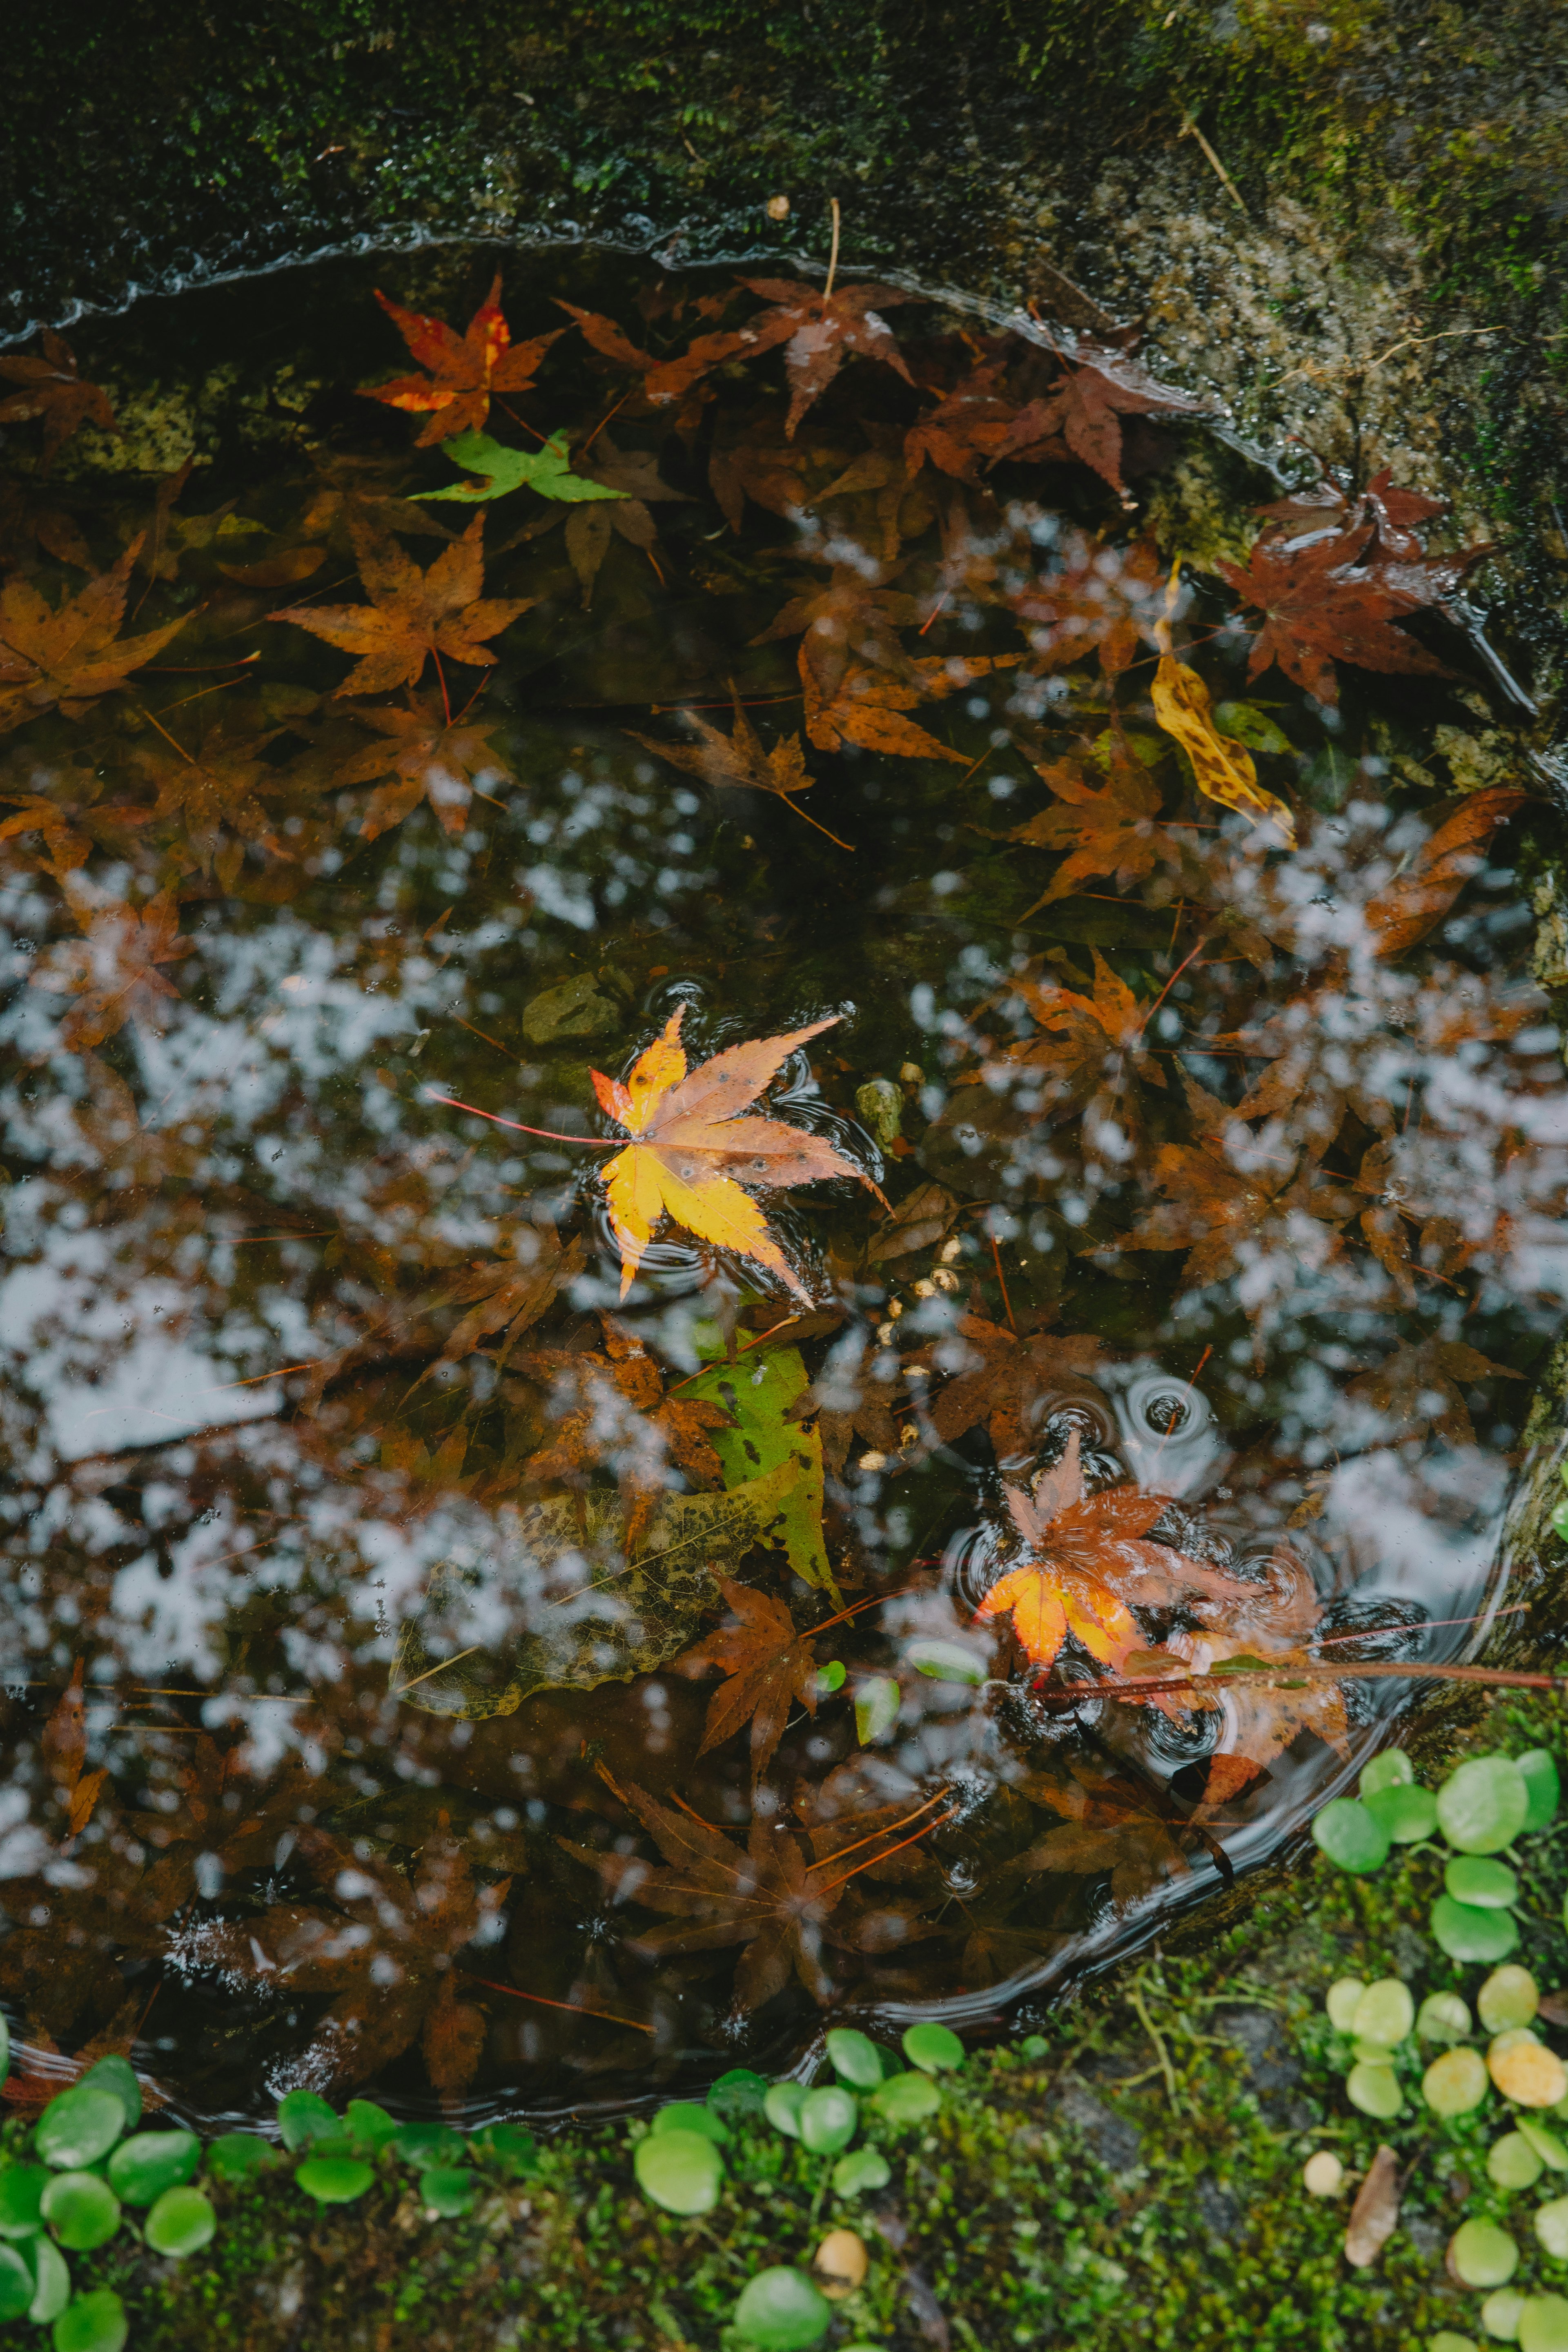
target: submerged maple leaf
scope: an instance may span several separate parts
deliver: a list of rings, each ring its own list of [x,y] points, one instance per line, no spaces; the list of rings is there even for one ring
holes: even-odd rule
[[[901,662],[899,671],[849,667],[830,700],[822,695],[807,643],[800,654],[807,739],[822,750],[837,751],[847,743],[887,755],[935,759],[969,768],[974,763],[968,755],[945,744],[903,714],[926,699],[945,698],[990,672],[1013,667],[1021,656],[972,657],[941,656]]]
[[[534,599],[483,599],[482,515],[476,515],[461,539],[447,546],[424,572],[394,540],[355,515],[350,519],[349,531],[369,604],[363,606],[280,607],[270,618],[294,623],[360,659],[333,692],[339,697],[417,684],[431,656],[439,667],[441,655],[469,667],[488,667],[497,657],[485,643],[530,608]]]
[[[645,1827],[668,1867],[659,1871],[635,1854],[597,1852],[558,1841],[606,1881],[619,1899],[667,1916],[671,1923],[628,1937],[632,1949],[653,1957],[744,1945],[733,1984],[736,2006],[753,2010],[784,1990],[792,1972],[821,2004],[832,1999],[835,1988],[822,1960],[822,1949],[850,1879],[885,1861],[910,1822],[931,1811],[886,1805],[868,1813],[813,1825],[803,1839],[773,1818],[754,1821],[742,1848],[687,1807],[666,1805],[631,1783],[616,1791]]]
[[[1009,982],[1002,1002],[1029,1014],[1036,1031],[987,1055],[980,1070],[961,1075],[939,1124],[955,1124],[968,1114],[967,1097],[957,1089],[983,1084],[996,1091],[1012,1088],[1020,1108],[1035,1118],[1058,1118],[1080,1108],[1086,1112],[1084,1133],[1091,1156],[1117,1159],[1142,1126],[1141,1085],[1166,1088],[1166,1074],[1143,1044],[1150,1009],[1111,970],[1096,949],[1092,994],[1085,995],[1047,978],[1037,960]]]
[[[1096,656],[1106,677],[1119,676],[1136,659],[1142,641],[1152,641],[1163,607],[1163,570],[1152,538],[1144,537],[1127,546],[1102,541],[1076,531],[1066,534],[1054,550],[1055,568],[1011,592],[1007,599],[1028,637],[1036,666],[1052,671]]]
[[[1025,922],[1041,908],[1076,893],[1083,881],[1110,876],[1120,891],[1162,868],[1185,886],[1185,896],[1198,895],[1203,876],[1189,846],[1158,823],[1163,795],[1142,761],[1121,750],[1113,751],[1104,783],[1092,782],[1079,761],[1068,759],[1037,766],[1036,772],[1056,797],[1056,803],[1002,837],[1021,844],[1068,853],[1043,895],[1016,919]]]
[[[1122,415],[1142,414],[1193,416],[1211,413],[1212,404],[1157,381],[1127,356],[1135,331],[1124,330],[1121,341],[1079,338],[1071,358],[1062,358],[1063,380],[1049,394],[1021,414],[1014,436],[1022,444],[1026,430],[1031,439],[1060,435],[1070,450],[1125,498],[1121,476]]]
[[[499,304],[502,278],[498,272],[486,299],[461,336],[443,322],[396,305],[377,289],[376,299],[404,337],[411,354],[431,373],[401,377],[381,385],[360,387],[362,395],[401,409],[429,415],[416,446],[429,446],[455,434],[483,428],[493,395],[508,391],[520,394],[531,389],[544,354],[566,330],[554,330],[515,347]]]
[[[870,283],[819,291],[796,281],[743,278],[741,284],[773,306],[748,323],[752,349],[757,352],[784,342],[784,365],[793,397],[784,427],[786,439],[792,439],[801,417],[833,381],[845,359],[853,353],[886,362],[908,382],[913,382],[896,340],[879,313],[880,310],[927,299],[924,295]]]
[[[164,1002],[178,999],[179,992],[159,967],[192,954],[195,942],[178,934],[178,900],[173,890],[164,890],[140,910],[117,900],[105,906],[78,905],[77,911],[86,938],[57,946],[30,975],[33,987],[80,998],[61,1024],[60,1043],[72,1052],[97,1045],[118,1032],[129,1019],[156,1033],[164,1028]]]
[[[669,746],[628,729],[628,738],[662,759],[710,784],[754,789],[776,796],[809,823],[817,823],[788,797],[809,788],[815,781],[805,771],[804,751],[797,737],[782,738],[766,753],[746,715],[734,687],[734,728],[728,737],[692,709],[681,709],[678,715],[700,739],[690,746]],[[828,834],[841,847],[852,847]]]
[[[713,368],[746,352],[768,347],[753,328],[721,330],[696,338],[683,353],[659,357],[633,343],[615,320],[556,298],[558,307],[569,312],[592,347],[618,364],[643,375],[643,394],[647,401],[658,406],[683,399],[694,384]]]
[[[417,697],[409,689],[406,709],[392,705],[357,709],[351,714],[386,740],[353,757],[333,772],[333,783],[343,786],[370,782],[390,773],[397,781],[379,785],[360,819],[363,838],[373,841],[426,801],[447,835],[464,832],[477,776],[487,773],[500,781],[511,781],[510,772],[490,744],[499,719],[465,724],[462,715],[452,720],[435,694]]]
[[[86,1772],[87,1738],[85,1718],[84,1659],[77,1658],[69,1685],[46,1724],[40,1738],[39,1752],[66,1809],[68,1838],[77,1837],[91,1817],[108,1773],[105,1769]]]
[[[1033,1803],[1064,1817],[1060,1824],[1037,1840],[1012,1868],[1020,1874],[1058,1873],[1079,1875],[1109,1874],[1111,1899],[1120,1906],[1136,1901],[1169,1876],[1190,1874],[1189,1848],[1194,1843],[1214,1851],[1213,1838],[1151,1789],[1120,1774],[1096,1774],[1085,1764],[1072,1762],[1066,1780],[1035,1773],[1018,1784],[1020,1793]]]
[[[1530,795],[1516,787],[1498,786],[1473,793],[1420,847],[1405,871],[1363,906],[1363,918],[1376,956],[1389,959],[1403,953],[1432,929],[1453,903],[1465,883],[1485,866],[1490,836],[1525,803]]]
[[[1047,1307],[1025,1318],[1021,1333],[994,1323],[973,1312],[959,1318],[955,1335],[936,1340],[910,1359],[910,1363],[950,1374],[931,1404],[930,1417],[940,1441],[949,1444],[983,1422],[999,1459],[1023,1454],[1034,1444],[1042,1400],[1060,1398],[1064,1388],[1094,1373],[1108,1360],[1109,1351],[1096,1338],[1048,1331],[1055,1311]]]
[[[816,1703],[816,1666],[812,1634],[800,1634],[787,1608],[775,1599],[720,1576],[715,1580],[738,1622],[711,1633],[680,1658],[680,1671],[689,1674],[716,1666],[728,1677],[710,1701],[700,1755],[723,1743],[749,1721],[752,1790],[776,1750],[793,1704],[797,1700],[814,1716]]]
[[[737,1116],[759,1096],[796,1046],[837,1022],[835,1015],[791,1033],[728,1048],[689,1072],[679,1037],[684,1004],[671,1015],[660,1038],[640,1055],[624,1083],[590,1072],[601,1108],[635,1139],[602,1171],[611,1221],[623,1257],[622,1297],[626,1297],[656,1226],[665,1214],[698,1237],[769,1267],[804,1304],[810,1297],[769,1231],[765,1218],[742,1184],[779,1188],[836,1178],[854,1178],[882,1197],[871,1180],[820,1137],[781,1121]]]
[[[1118,1669],[1142,1638],[1137,1622],[1115,1585],[1131,1583],[1136,1597],[1149,1607],[1168,1604],[1180,1588],[1234,1590],[1229,1580],[1164,1545],[1145,1541],[1149,1530],[1171,1507],[1172,1497],[1123,1486],[1084,1496],[1079,1432],[1075,1425],[1059,1463],[1037,1475],[1030,1489],[1004,1486],[1008,1511],[1028,1555],[986,1592],[974,1613],[976,1622],[1010,1615],[1016,1635],[1033,1666],[1049,1667],[1069,1630],[1096,1660]]]
[[[68,719],[79,718],[98,698],[124,686],[131,672],[152,659],[184,625],[189,614],[135,637],[117,639],[132,569],[143,541],[138,535],[110,571],[89,582],[76,596],[56,609],[26,579],[13,578],[0,593],[0,731],[56,707]]]
[[[1472,1386],[1490,1379],[1518,1379],[1522,1375],[1489,1360],[1465,1343],[1431,1337],[1401,1346],[1374,1368],[1352,1381],[1347,1393],[1376,1412],[1389,1435],[1424,1435],[1431,1429],[1452,1444],[1475,1444],[1476,1433],[1460,1382]]]
[[[100,387],[80,377],[71,348],[58,333],[47,329],[42,331],[42,357],[12,352],[0,355],[0,377],[22,388],[0,400],[0,424],[38,415],[45,419],[41,465],[47,472],[62,444],[88,422],[112,435],[120,432],[110,405]]]

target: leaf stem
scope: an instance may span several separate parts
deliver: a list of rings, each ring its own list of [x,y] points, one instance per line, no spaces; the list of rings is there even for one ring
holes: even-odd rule
[[[426,1098],[461,1108],[509,1129],[557,1140],[563,1140],[590,1148],[616,1150],[624,1147],[615,1139],[606,1139],[571,1135],[557,1130],[546,1130],[505,1118],[427,1087],[425,1091]]]
[[[656,2029],[642,2022],[624,2018],[615,2013],[600,2011],[582,2004],[556,2000],[480,1977],[469,1969],[462,1969],[459,1972],[468,1980],[518,1999],[616,2023],[651,2034]]]
[[[824,302],[831,300],[837,266],[840,238],[840,208],[838,199],[835,196],[830,201],[832,222],[832,240],[829,265],[824,293]]]

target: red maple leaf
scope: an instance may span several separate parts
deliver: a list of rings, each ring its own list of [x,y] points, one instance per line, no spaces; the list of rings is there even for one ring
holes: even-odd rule
[[[381,385],[360,387],[362,395],[404,410],[427,414],[427,420],[415,446],[426,447],[461,432],[480,430],[488,418],[491,396],[505,392],[522,394],[531,388],[546,351],[567,330],[555,330],[516,347],[499,305],[502,279],[498,272],[487,298],[461,336],[440,320],[399,307],[377,289],[375,298],[398,328],[412,354],[430,374],[399,377]]]

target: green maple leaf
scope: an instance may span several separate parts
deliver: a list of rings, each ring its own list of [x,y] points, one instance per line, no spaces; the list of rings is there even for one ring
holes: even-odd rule
[[[525,486],[552,499],[567,502],[623,499],[626,494],[571,472],[565,431],[556,432],[536,451],[513,449],[476,430],[449,438],[443,446],[445,453],[461,466],[486,478],[482,484],[467,483],[442,490],[416,494],[423,499],[475,503],[493,499]]]

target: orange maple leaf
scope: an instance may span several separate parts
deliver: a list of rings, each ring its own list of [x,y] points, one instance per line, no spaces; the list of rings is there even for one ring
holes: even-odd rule
[[[975,1612],[975,1622],[1009,1614],[1018,1640],[1034,1666],[1049,1667],[1069,1630],[1095,1659],[1118,1670],[1142,1636],[1129,1606],[1113,1588],[1113,1580],[1133,1578],[1138,1599],[1147,1606],[1165,1605],[1180,1586],[1235,1595],[1237,1586],[1167,1546],[1142,1540],[1170,1506],[1172,1497],[1123,1486],[1085,1497],[1080,1463],[1080,1433],[1075,1426],[1059,1463],[1037,1475],[1031,1491],[1007,1485],[1004,1491],[1013,1523],[1028,1549],[1028,1559],[1004,1576],[984,1596]]]
[[[795,1046],[836,1023],[837,1015],[782,1035],[730,1047],[690,1072],[679,1037],[684,1005],[671,1015],[661,1036],[637,1057],[625,1083],[590,1072],[601,1108],[636,1139],[609,1161],[603,1171],[612,1225],[623,1256],[622,1297],[626,1297],[656,1225],[666,1213],[692,1234],[769,1267],[804,1304],[810,1297],[770,1233],[764,1214],[742,1186],[746,1183],[779,1188],[835,1178],[853,1178],[878,1192],[868,1177],[821,1138],[784,1122],[736,1116],[762,1092]]]
[[[359,387],[362,395],[404,410],[430,413],[415,446],[426,447],[460,432],[480,430],[488,418],[492,393],[526,393],[531,386],[545,352],[565,330],[554,330],[515,347],[499,305],[501,279],[498,272],[484,303],[478,309],[462,337],[444,322],[397,306],[377,289],[375,298],[397,327],[414,357],[431,373],[396,378],[382,385]]]
[[[80,717],[98,698],[125,684],[129,672],[152,659],[186,623],[188,614],[139,636],[115,641],[124,609],[131,572],[143,541],[138,535],[110,571],[89,582],[77,596],[56,609],[26,579],[14,577],[0,593],[0,730],[6,730],[57,706],[68,719]]]
[[[482,599],[483,564],[481,540],[483,517],[477,514],[462,537],[447,547],[425,572],[393,540],[354,517],[348,525],[361,576],[371,601],[366,606],[281,607],[269,617],[295,623],[360,660],[333,692],[340,697],[418,684],[429,656],[479,667],[490,666],[497,658],[484,641],[502,631],[536,599]]]
[[[944,698],[991,671],[1014,667],[1021,656],[924,658],[904,663],[901,676],[889,670],[848,667],[830,700],[824,696],[812,663],[810,641],[799,656],[807,738],[818,748],[835,751],[848,743],[889,755],[937,759],[970,769],[972,758],[944,743],[902,714],[924,699]]]
[[[464,723],[462,716],[449,720],[435,696],[416,697],[410,691],[406,709],[395,705],[356,709],[352,715],[386,739],[348,760],[332,776],[336,786],[371,782],[389,774],[396,780],[379,784],[363,814],[360,832],[366,842],[376,838],[427,801],[446,835],[463,833],[478,776],[488,773],[499,781],[512,781],[511,772],[490,742],[499,719]]]
[[[179,992],[158,967],[191,954],[195,942],[178,935],[178,902],[173,891],[165,889],[140,911],[120,900],[94,909],[84,905],[76,908],[87,937],[58,947],[32,975],[30,984],[55,992],[79,996],[62,1024],[59,1042],[69,1051],[97,1045],[121,1029],[128,1019],[157,1033],[163,1027],[163,1001],[177,999]]]
[[[0,358],[0,377],[22,387],[0,402],[0,423],[42,415],[45,423],[41,467],[47,473],[61,444],[89,421],[106,432],[118,435],[119,429],[108,398],[99,386],[80,377],[71,348],[58,333],[47,329],[42,331],[42,356],[8,353]]]

